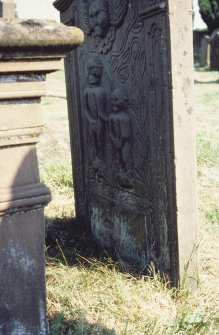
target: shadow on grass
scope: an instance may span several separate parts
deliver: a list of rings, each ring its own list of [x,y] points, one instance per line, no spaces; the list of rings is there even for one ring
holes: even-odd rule
[[[57,98],[66,100],[66,96],[55,95],[49,94],[47,95],[46,96],[46,97],[53,98]]]
[[[219,78],[218,80],[212,81],[204,81],[194,80],[194,84],[219,84]]]
[[[130,275],[137,276],[145,272],[136,267],[136,264],[129,264],[120,258],[118,254],[112,250],[111,252],[107,252],[101,247],[97,243],[92,236],[91,231],[77,220],[70,218],[46,218],[46,256],[48,263],[54,260],[68,266],[78,266],[82,265],[87,268],[95,268],[101,264],[105,265],[109,268],[112,267],[124,273],[129,273]]]
[[[103,335],[116,335],[116,333],[114,329],[110,329],[105,327],[98,323],[91,324],[84,318],[72,318],[66,319],[63,313],[57,313],[53,318],[49,318],[48,321],[48,329],[49,327],[48,335],[98,335],[96,334]]]
[[[104,253],[99,247],[92,237],[90,231],[76,220],[71,218],[46,218],[46,254],[50,257],[59,260],[62,264],[75,265],[80,254],[84,258],[88,257],[90,258],[92,257],[102,259]]]

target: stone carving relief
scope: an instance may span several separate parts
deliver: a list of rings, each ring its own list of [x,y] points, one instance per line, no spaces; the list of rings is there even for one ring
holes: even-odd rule
[[[162,32],[154,23],[154,18],[147,19],[148,23],[147,27],[141,17],[141,6],[136,4],[127,14],[129,18],[126,23],[127,27],[118,29],[117,34],[117,39],[109,52],[104,54],[99,44],[95,48],[95,43],[99,40],[105,41],[113,24],[118,24],[122,22],[128,1],[116,1],[109,2],[102,0],[87,1],[83,0],[78,2],[79,23],[83,24],[89,37],[80,52],[80,59],[81,69],[84,74],[81,78],[81,87],[84,97],[83,114],[86,122],[85,131],[85,138],[87,157],[86,173],[88,177],[131,192],[142,197],[146,191],[150,198],[153,165],[157,165],[154,155],[158,147],[163,148],[163,138],[157,142],[153,140],[154,136],[151,132],[151,125],[155,123],[159,124],[158,115],[163,109],[163,92],[162,85],[163,77],[158,75],[163,72],[161,48],[160,44]],[[112,21],[112,6],[121,7],[121,12],[116,14],[120,21]],[[148,0],[145,4],[152,6],[162,2],[159,0]],[[164,159],[162,151],[159,159]],[[158,64],[154,67],[154,58]],[[154,107],[155,94],[157,103]],[[159,164],[163,167],[163,161]]]
[[[118,185],[127,189],[128,189],[133,187],[133,179],[131,171],[131,126],[130,117],[128,113],[128,98],[126,94],[122,88],[116,88],[111,95],[112,112],[109,118],[109,135],[115,150],[116,157],[117,163],[117,171],[115,177],[116,181]]]
[[[88,128],[88,132],[89,140],[91,140],[93,153],[91,156],[90,168],[92,171],[94,176],[98,178],[104,178],[104,171],[105,167],[104,162],[104,145],[103,140],[104,136],[105,124],[107,121],[106,109],[107,103],[107,99],[106,90],[101,86],[101,82],[103,70],[103,64],[98,56],[94,55],[89,59],[87,63],[88,79],[88,85],[85,89],[84,97],[85,101],[85,116],[87,120]]]
[[[122,22],[125,16],[127,10],[128,4],[128,0],[113,0],[109,1],[105,0],[81,0],[79,3],[79,10],[81,19],[81,24],[82,28],[87,35],[91,35],[93,37],[95,46],[97,47],[101,53],[107,53],[111,48],[115,38],[115,30]]]

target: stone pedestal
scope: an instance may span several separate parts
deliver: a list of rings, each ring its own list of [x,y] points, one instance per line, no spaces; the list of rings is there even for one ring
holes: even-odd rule
[[[13,0],[0,0],[0,17],[6,19],[13,19],[15,16],[15,10],[16,6]]]
[[[94,236],[104,249],[117,251],[121,258],[145,270],[152,262],[157,270],[168,274],[173,285],[186,284],[191,287],[197,286],[197,277],[196,185],[195,140],[193,98],[192,14],[191,0],[114,0],[110,1],[98,0],[87,1],[71,0],[56,0],[53,5],[61,12],[61,21],[67,25],[75,25],[83,29],[86,37],[83,45],[68,56],[66,62],[69,113],[73,162],[76,211],[78,217],[90,227]]]
[[[200,62],[201,67],[209,66],[210,64],[210,37],[208,36],[204,36],[201,41],[201,64]]]
[[[82,42],[83,35],[78,29],[68,28],[53,22],[28,20],[30,21],[0,21],[0,159],[0,247],[0,334],[8,335],[15,334],[30,335],[35,334],[46,335],[46,309],[44,249],[44,219],[43,208],[50,201],[51,197],[49,189],[40,183],[36,147],[39,137],[43,130],[43,124],[40,106],[40,98],[45,94],[46,74],[59,69],[61,65],[60,61],[67,51],[72,50],[78,43]]]

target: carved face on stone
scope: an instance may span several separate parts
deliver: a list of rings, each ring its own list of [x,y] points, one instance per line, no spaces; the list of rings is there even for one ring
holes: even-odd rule
[[[128,99],[126,94],[125,93],[123,89],[115,89],[112,94],[111,97],[112,108],[114,112],[125,111],[127,110],[128,104]]]
[[[99,85],[101,81],[102,76],[102,72],[103,66],[101,61],[100,60],[97,56],[94,56],[89,59],[87,64],[88,74],[88,81],[91,86]]]
[[[89,8],[89,22],[91,30],[93,34],[94,35],[98,37],[104,37],[106,34],[109,28],[109,21],[110,23],[108,8],[107,4],[105,0],[93,0],[90,5]]]

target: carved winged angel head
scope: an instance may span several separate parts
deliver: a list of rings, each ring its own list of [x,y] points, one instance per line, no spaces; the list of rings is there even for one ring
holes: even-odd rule
[[[107,34],[111,27],[117,27],[122,21],[126,13],[128,2],[127,0],[81,0],[80,5],[81,21],[82,27],[86,34],[95,36],[100,38],[104,38]]]

